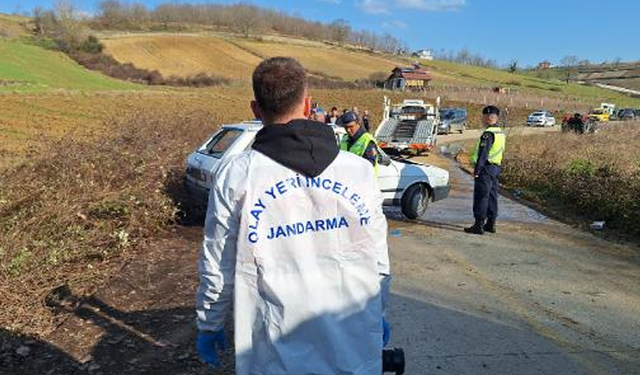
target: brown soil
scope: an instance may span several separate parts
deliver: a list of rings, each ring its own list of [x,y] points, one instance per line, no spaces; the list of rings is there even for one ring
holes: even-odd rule
[[[0,359],[0,374],[202,374],[212,372],[198,360],[195,347],[196,330],[194,304],[197,281],[197,262],[202,232],[202,227],[180,227],[165,238],[157,240],[130,262],[97,293],[83,301],[79,301],[62,288],[53,292],[49,300],[52,306],[67,317],[60,327],[42,341],[3,332]],[[234,367],[229,353],[224,360],[225,373],[231,374]]]

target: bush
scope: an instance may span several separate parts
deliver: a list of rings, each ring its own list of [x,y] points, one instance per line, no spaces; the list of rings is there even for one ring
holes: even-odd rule
[[[101,53],[102,52],[104,47],[103,46],[95,36],[91,35],[87,36],[89,37],[79,46],[80,51],[93,54]]]
[[[569,164],[566,169],[566,173],[567,173],[569,177],[588,178],[592,177],[595,173],[596,168],[594,164],[590,161],[585,159],[573,159]]]
[[[626,127],[618,125],[603,130],[596,135],[582,136],[571,134],[519,137],[510,137],[508,151],[505,155],[501,180],[510,188],[517,189],[542,199],[554,207],[559,205],[563,213],[576,215],[589,220],[605,220],[608,228],[612,228],[624,233],[640,237],[640,169],[635,158],[640,152],[640,130],[632,125]]]
[[[212,130],[203,125],[211,123],[213,116],[206,112],[163,118],[145,111],[133,117],[104,124],[109,132],[95,137],[95,141],[83,141],[67,138],[50,145],[39,157],[16,169],[4,172],[0,177],[0,289],[3,307],[0,311],[0,325],[33,333],[43,333],[43,327],[49,327],[53,316],[44,306],[43,299],[50,289],[69,283],[79,295],[87,292],[96,281],[108,276],[112,259],[126,256],[173,225],[178,218],[184,194],[181,190],[185,156]]]

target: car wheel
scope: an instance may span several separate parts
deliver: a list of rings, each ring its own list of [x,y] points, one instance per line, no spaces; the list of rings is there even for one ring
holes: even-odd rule
[[[409,219],[414,220],[422,216],[426,211],[429,201],[429,192],[425,185],[421,184],[414,184],[405,191],[401,199],[401,210],[404,216]]]
[[[463,134],[465,130],[467,125],[465,124],[467,123],[463,124],[459,131],[460,134]]]

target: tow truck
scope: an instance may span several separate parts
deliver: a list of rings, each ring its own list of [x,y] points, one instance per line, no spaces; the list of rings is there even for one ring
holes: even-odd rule
[[[390,98],[384,97],[384,107],[383,118],[376,131],[375,136],[379,143],[380,147],[387,151],[392,150],[390,153],[412,153],[419,154],[426,151],[430,151],[436,144],[439,119],[439,115],[440,97],[436,101],[436,105],[429,104],[422,100],[414,99],[405,100],[401,103],[397,104],[391,104]]]

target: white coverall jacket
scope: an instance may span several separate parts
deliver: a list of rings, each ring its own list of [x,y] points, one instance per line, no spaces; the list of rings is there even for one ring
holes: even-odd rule
[[[342,150],[318,177],[307,177],[288,168],[255,150],[249,150],[221,164],[210,193],[202,255],[199,265],[200,277],[197,306],[199,330],[214,331],[223,329],[224,321],[233,304],[235,325],[236,375],[381,375],[382,328],[381,319],[383,313],[381,275],[389,275],[386,220],[382,212],[382,199],[370,162]]]

